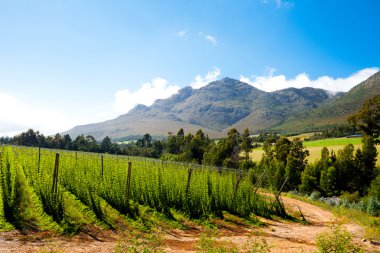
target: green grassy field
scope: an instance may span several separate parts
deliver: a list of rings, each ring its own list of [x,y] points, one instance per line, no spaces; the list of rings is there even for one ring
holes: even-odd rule
[[[303,143],[307,150],[309,150],[309,154],[310,154],[307,158],[309,162],[313,162],[320,158],[322,148],[327,147],[331,151],[337,152],[342,149],[349,144],[353,144],[356,149],[361,147],[361,138],[333,138],[331,139],[327,139],[311,141],[304,141]],[[258,161],[262,158],[263,152],[261,147],[252,150],[250,156],[253,161]],[[377,161],[377,166],[380,166],[380,156],[378,153]],[[379,154],[380,152],[380,146],[376,146]]]
[[[344,146],[350,144],[357,145],[361,145],[361,138],[333,138],[331,139],[326,139],[311,141],[304,141],[303,143],[305,147],[322,147],[327,146],[325,147],[334,146]]]

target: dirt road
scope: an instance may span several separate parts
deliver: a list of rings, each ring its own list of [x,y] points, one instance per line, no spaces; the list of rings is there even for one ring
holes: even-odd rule
[[[271,220],[259,218],[266,225],[261,227],[251,226],[237,220],[233,222],[222,220],[217,220],[213,222],[218,226],[218,234],[213,240],[215,244],[220,245],[237,248],[240,252],[249,247],[251,242],[264,240],[272,247],[271,252],[314,252],[316,249],[315,241],[317,235],[324,231],[328,231],[332,225],[339,222],[332,213],[324,210],[320,208],[301,201],[285,197],[282,198],[288,213],[296,217],[301,217],[301,212],[308,223],[293,222],[286,220]],[[106,252],[113,252],[119,236],[115,232],[109,231],[99,231],[96,237],[87,235],[82,233],[72,238],[67,238],[44,232],[37,233],[37,232],[22,234],[17,231],[0,233],[0,253],[11,252],[95,252],[99,253]],[[204,228],[194,225],[190,225],[189,229],[164,231],[161,249],[167,252],[195,252],[198,246],[200,235],[205,233]],[[372,244],[368,242],[363,242],[364,234],[363,228],[353,223],[343,224],[352,234],[355,242],[366,247],[366,252],[380,252],[380,246]]]

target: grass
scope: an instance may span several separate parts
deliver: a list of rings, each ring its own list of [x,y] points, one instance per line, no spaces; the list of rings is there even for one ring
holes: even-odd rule
[[[345,146],[349,144],[356,145],[362,145],[361,138],[348,138],[342,137],[344,138],[338,138],[324,139],[311,141],[307,141],[303,142],[304,146],[307,147],[322,147],[327,146],[325,147],[332,146]]]
[[[315,134],[315,132],[311,132],[309,133],[305,133],[293,136],[288,136],[287,138],[292,141],[294,138],[298,138],[302,140],[302,142],[305,138],[309,138]]]

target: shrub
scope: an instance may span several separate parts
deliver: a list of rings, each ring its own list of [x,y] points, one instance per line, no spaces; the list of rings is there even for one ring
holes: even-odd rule
[[[380,201],[373,197],[369,197],[367,201],[367,213],[373,216],[376,216],[380,214]]]
[[[320,199],[321,195],[321,193],[317,191],[313,191],[309,197],[309,199],[313,200],[317,200]]]
[[[360,246],[355,245],[352,241],[352,237],[350,233],[344,228],[340,226],[332,227],[331,232],[320,233],[317,237],[317,248],[318,248],[317,252],[322,253],[333,253],[331,252],[340,253],[349,253],[364,252]]]
[[[380,199],[380,175],[378,175],[371,183],[370,189],[369,190],[369,194],[367,195],[372,196],[378,199],[379,201]]]
[[[357,191],[353,193],[345,192],[344,191],[340,197],[342,200],[345,200],[351,203],[354,202],[358,202],[360,199],[359,192]]]

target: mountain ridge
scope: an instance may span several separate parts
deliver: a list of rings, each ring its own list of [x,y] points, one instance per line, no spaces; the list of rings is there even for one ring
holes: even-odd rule
[[[220,80],[214,81],[199,89],[194,89],[189,86],[180,89],[177,93],[166,99],[158,99],[151,106],[137,105],[127,113],[110,120],[75,127],[65,132],[74,137],[81,134],[92,135],[98,140],[107,136],[118,138],[133,135],[149,133],[156,136],[166,136],[168,132],[176,132],[181,127],[187,132],[194,132],[201,129],[212,138],[222,137],[232,126],[241,131],[247,127],[252,131],[256,131],[264,129],[270,129],[280,131],[301,131],[316,126],[320,127],[324,124],[340,123],[345,116],[357,110],[364,100],[375,94],[380,93],[380,71],[346,93],[341,92],[334,94],[326,90],[308,87],[302,88],[288,88],[271,92],[262,91],[248,84],[232,78],[226,77]],[[318,123],[318,118],[322,119],[321,124]]]

